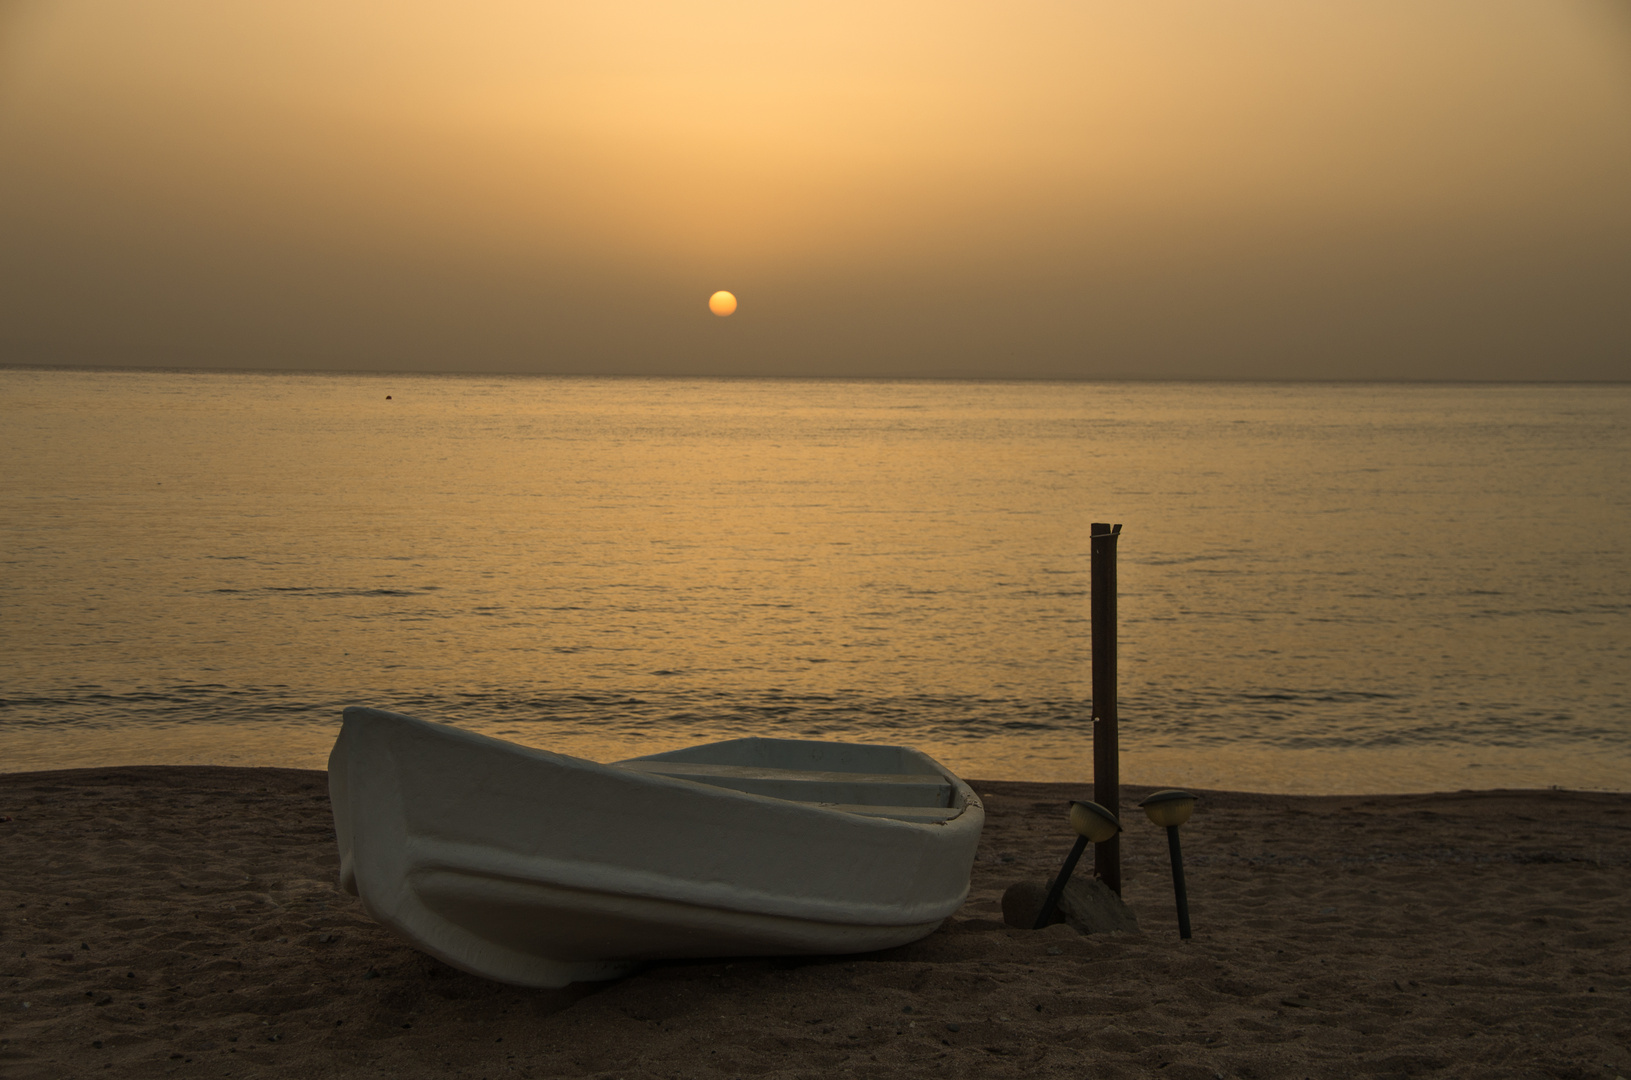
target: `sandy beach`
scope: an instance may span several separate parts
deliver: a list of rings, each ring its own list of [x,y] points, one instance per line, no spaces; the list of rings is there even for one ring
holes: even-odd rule
[[[927,940],[889,952],[847,957],[660,963],[621,981],[550,991],[521,990],[470,977],[417,953],[374,924],[356,899],[338,891],[325,774],[316,771],[198,767],[130,767],[0,775],[0,988],[0,1074],[11,1080],[66,1077],[748,1077],[1174,1077],[1631,1077],[1631,795],[1504,791],[1381,797],[1293,797],[1207,792],[1184,835],[1195,939],[1177,940],[1163,834],[1139,817],[1124,836],[1126,894],[1142,933],[1084,937],[1061,925],[1036,933],[1004,926],[998,898],[1013,881],[1046,878],[1070,846],[1062,804],[1083,786],[974,781],[990,813],[966,906]]]

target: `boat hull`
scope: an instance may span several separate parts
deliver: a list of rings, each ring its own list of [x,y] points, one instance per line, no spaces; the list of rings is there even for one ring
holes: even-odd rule
[[[611,765],[570,758],[378,710],[349,708],[329,764],[343,887],[357,894],[374,917],[425,952],[475,974],[521,985],[547,987],[618,976],[647,960],[686,957],[854,953],[892,947],[924,937],[963,902],[984,812],[969,787],[921,754],[902,748],[780,740],[739,740]]]

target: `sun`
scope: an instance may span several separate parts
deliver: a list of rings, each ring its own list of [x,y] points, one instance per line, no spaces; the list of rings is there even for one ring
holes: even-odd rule
[[[717,316],[724,317],[731,315],[737,309],[737,299],[731,292],[722,290],[713,293],[708,302],[709,309]]]

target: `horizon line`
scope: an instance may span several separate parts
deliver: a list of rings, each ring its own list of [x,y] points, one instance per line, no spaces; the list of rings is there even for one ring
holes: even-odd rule
[[[145,373],[149,374],[276,375],[370,377],[392,377],[653,380],[922,383],[1060,383],[1079,384],[1110,383],[1341,385],[1580,386],[1631,386],[1631,379],[1399,377],[1320,377],[1203,375],[1175,376],[1105,375],[1092,377],[958,374],[932,375],[851,375],[598,372],[549,372],[468,370],[214,367],[202,365],[145,365],[18,363],[0,362],[0,371],[56,371]]]

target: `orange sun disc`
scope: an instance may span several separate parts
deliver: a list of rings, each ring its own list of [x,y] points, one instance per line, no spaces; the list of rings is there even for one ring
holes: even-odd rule
[[[731,292],[722,290],[716,292],[709,298],[708,305],[711,312],[718,316],[723,317],[731,315],[737,308],[737,299]]]

